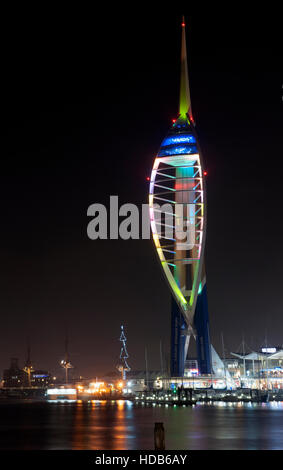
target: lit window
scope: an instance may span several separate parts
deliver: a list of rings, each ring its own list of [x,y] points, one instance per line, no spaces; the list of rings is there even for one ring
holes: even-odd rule
[[[174,144],[191,143],[196,143],[196,140],[194,136],[192,135],[177,135],[173,136],[170,136],[164,139],[164,140],[162,143],[162,147]]]
[[[186,145],[182,145],[178,146],[171,147],[165,148],[161,148],[158,155],[159,157],[166,156],[184,154],[193,154],[198,153],[196,146]]]

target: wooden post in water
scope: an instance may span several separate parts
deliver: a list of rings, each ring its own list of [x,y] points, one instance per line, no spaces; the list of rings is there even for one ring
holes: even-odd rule
[[[154,432],[154,446],[155,450],[165,450],[165,434],[164,427],[162,422],[157,422],[155,423]]]

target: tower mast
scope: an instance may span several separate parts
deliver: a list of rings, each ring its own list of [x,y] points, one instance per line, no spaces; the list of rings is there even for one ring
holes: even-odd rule
[[[27,359],[25,365],[24,370],[27,374],[28,383],[28,387],[31,387],[31,373],[33,370],[31,359],[31,350],[29,341],[28,339],[27,352]]]
[[[66,333],[65,344],[65,357],[62,361],[61,359],[61,365],[65,370],[65,381],[67,385],[69,380],[69,375],[68,370],[71,368],[73,368],[73,366],[70,361],[69,354],[68,344],[69,344],[68,336]]]
[[[120,362],[117,368],[121,373],[122,377],[122,380],[126,380],[126,372],[128,372],[132,369],[128,366],[127,360],[129,357],[126,345],[127,339],[124,332],[124,327],[125,326],[121,325],[121,329],[120,342],[122,343],[121,347],[120,356]]]

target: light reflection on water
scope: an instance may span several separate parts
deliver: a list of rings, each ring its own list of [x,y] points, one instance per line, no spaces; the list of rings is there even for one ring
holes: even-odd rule
[[[164,423],[167,449],[283,449],[283,428],[281,424],[283,416],[283,402],[273,402],[260,404],[240,402],[236,403],[222,402],[199,404],[195,406],[143,405],[136,405],[129,401],[104,401],[92,400],[88,402],[63,402],[42,403],[38,402],[24,403],[20,402],[8,403],[0,403],[0,449],[101,449],[110,450],[133,449],[153,449],[153,431],[155,422],[160,421]]]

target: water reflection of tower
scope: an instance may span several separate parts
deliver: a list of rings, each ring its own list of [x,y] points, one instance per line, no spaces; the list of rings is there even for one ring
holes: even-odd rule
[[[126,372],[128,372],[132,369],[128,366],[127,360],[129,357],[127,350],[126,344],[127,340],[125,335],[124,333],[124,329],[123,325],[121,325],[121,329],[120,342],[122,343],[121,348],[120,357],[120,361],[118,365],[117,364],[117,369],[121,372],[122,378],[122,380],[126,380]]]
[[[65,358],[61,360],[60,364],[63,369],[64,367],[65,371],[65,380],[66,384],[68,384],[69,378],[69,369],[73,368],[73,366],[70,361],[69,354],[69,350],[68,348],[69,344],[68,337],[66,334],[65,345]]]

